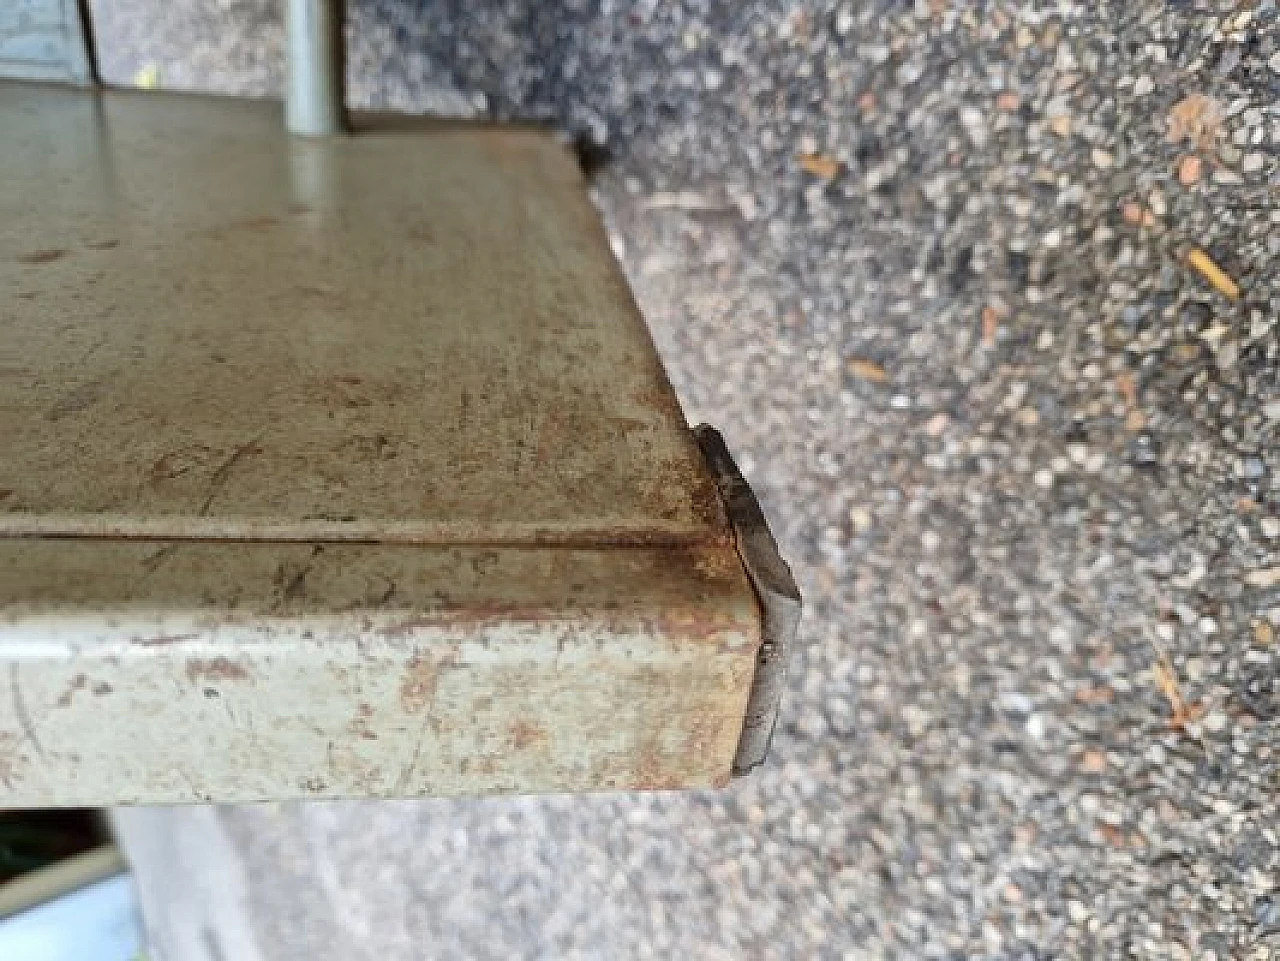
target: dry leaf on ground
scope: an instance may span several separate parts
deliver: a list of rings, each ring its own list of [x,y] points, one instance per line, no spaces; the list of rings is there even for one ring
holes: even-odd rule
[[[1105,772],[1108,766],[1107,758],[1104,752],[1095,748],[1086,749],[1081,758],[1081,768],[1087,773],[1099,774]]]
[[[798,155],[798,160],[801,166],[806,172],[823,179],[831,180],[838,176],[844,167],[841,161],[827,155],[810,153]]]
[[[1201,93],[1195,93],[1184,98],[1171,108],[1168,119],[1167,137],[1170,142],[1177,142],[1186,139],[1194,143],[1199,150],[1208,151],[1213,150],[1222,131],[1223,114],[1220,105],[1213,99]]]
[[[846,367],[849,373],[860,379],[875,383],[884,383],[888,381],[888,374],[883,366],[873,361],[863,358],[852,358],[847,361]]]
[[[1180,158],[1176,165],[1176,175],[1180,184],[1187,187],[1194,186],[1202,178],[1203,164],[1199,157],[1189,154]]]
[[[1000,323],[1000,312],[992,306],[985,306],[981,312],[982,344],[987,347],[991,347],[995,345]]]
[[[1188,263],[1199,273],[1217,290],[1225,296],[1232,300],[1237,300],[1240,295],[1239,287],[1233,279],[1224,271],[1202,250],[1194,247],[1188,254]]]
[[[1198,702],[1188,704],[1183,697],[1175,674],[1166,657],[1162,653],[1153,668],[1153,677],[1158,688],[1170,703],[1171,712],[1170,727],[1176,730],[1183,730],[1190,724],[1200,719],[1206,712],[1205,706]]]
[[[1099,823],[1098,828],[1100,833],[1109,844],[1115,847],[1121,847],[1125,846],[1125,837],[1122,830],[1112,825],[1104,823]]]
[[[1137,403],[1137,384],[1134,375],[1130,372],[1125,371],[1117,375],[1115,382],[1117,389],[1127,405],[1132,406]]]
[[[1064,138],[1070,135],[1072,131],[1073,122],[1072,117],[1068,114],[1060,113],[1051,116],[1048,121],[1049,126],[1052,132],[1058,136]]]

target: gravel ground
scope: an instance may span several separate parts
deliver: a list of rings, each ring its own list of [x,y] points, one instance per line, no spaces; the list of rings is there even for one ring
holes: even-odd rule
[[[703,795],[259,808],[226,814],[261,869],[296,879],[337,921],[329,932],[281,909],[262,940],[293,947],[279,957],[408,958],[1280,958],[1280,281],[1280,15],[1274,1],[800,3],[423,3],[353,2],[352,99],[408,109],[543,119],[597,145],[596,195],[690,416],[721,425],[766,504],[807,596],[808,611],[772,762],[726,792]],[[122,81],[155,64],[162,84],[261,93],[278,89],[280,23],[266,0],[97,0],[107,74]],[[1216,289],[1187,258],[1198,248],[1230,277]]]

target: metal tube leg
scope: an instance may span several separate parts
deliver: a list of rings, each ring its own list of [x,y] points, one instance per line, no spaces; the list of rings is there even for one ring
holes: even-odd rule
[[[343,0],[286,0],[286,125],[289,133],[306,136],[324,136],[340,133],[345,129],[344,76]]]

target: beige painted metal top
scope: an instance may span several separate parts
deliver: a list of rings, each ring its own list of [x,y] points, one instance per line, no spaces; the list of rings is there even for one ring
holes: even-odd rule
[[[760,748],[774,714],[754,691],[780,658],[758,599],[773,596],[758,564],[743,568],[735,487],[711,471],[682,415],[569,154],[543,134],[399,122],[335,140],[289,140],[277,105],[185,96],[0,85],[0,807],[706,787],[722,783]]]
[[[29,535],[368,541],[443,544],[689,545],[728,542],[722,507],[569,155],[545,134],[507,129],[437,129],[428,137],[390,128],[332,140],[289,140],[277,104],[0,84],[0,362],[0,537]]]

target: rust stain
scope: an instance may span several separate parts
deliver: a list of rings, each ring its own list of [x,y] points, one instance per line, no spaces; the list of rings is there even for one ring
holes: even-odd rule
[[[672,492],[688,490],[688,509],[699,522],[712,529],[703,539],[706,543],[723,542],[727,536],[728,522],[720,493],[705,467],[698,453],[694,452],[690,457],[668,457],[655,460],[647,476],[642,479],[641,492],[646,507],[671,520],[678,516],[678,502],[672,499]]]
[[[684,415],[674,394],[670,389],[649,386],[641,389],[633,395],[636,402],[642,406],[652,410],[664,417],[678,417],[682,419]]]
[[[401,707],[408,713],[424,712],[434,701],[440,674],[458,664],[458,650],[456,645],[430,661],[417,652],[409,661],[399,690]],[[428,710],[420,723],[412,755],[401,771],[394,788],[395,793],[402,794],[411,783],[421,756],[424,739],[429,728],[439,731],[439,726]]]
[[[326,751],[326,763],[327,771],[337,789],[347,792],[353,791],[359,794],[374,793],[378,791],[382,775],[380,766],[367,764],[354,745],[348,742],[330,741]]]
[[[58,260],[67,255],[68,250],[59,248],[52,248],[33,251],[19,255],[15,258],[18,263],[29,265],[43,264]]]
[[[439,623],[439,618],[431,615],[409,617],[394,624],[381,628],[379,632],[383,637],[390,639],[397,639],[412,636],[423,628],[431,626]]]
[[[187,661],[186,676],[190,682],[195,683],[200,680],[220,681],[247,680],[250,676],[245,667],[223,656],[208,659],[192,658]]]
[[[655,744],[646,744],[641,748],[639,756],[635,763],[631,778],[632,786],[638,790],[673,790],[682,787],[681,777],[672,770],[668,760]]]
[[[434,698],[441,673],[457,665],[458,652],[455,648],[436,658],[426,657],[421,654],[416,654],[408,661],[399,692],[401,707],[408,713],[419,713],[431,703]]]
[[[743,570],[737,554],[720,548],[711,548],[693,547],[688,549],[688,555],[694,569],[703,577],[709,580],[724,582],[735,581],[743,575]]]
[[[704,759],[724,742],[725,718],[714,714],[712,710],[705,707],[694,716],[687,735],[684,749],[686,756],[692,760],[700,761]],[[725,766],[727,771],[731,764],[727,759]]]
[[[611,426],[623,437],[629,437],[632,433],[652,431],[654,427],[652,423],[638,418],[628,417],[613,417],[610,422]]]
[[[356,713],[347,726],[347,732],[366,740],[378,740],[378,735],[372,731],[369,725],[369,720],[374,714],[373,708],[368,703],[362,703],[358,705]]]
[[[587,609],[593,625],[606,634],[643,634],[693,640],[726,643],[726,652],[739,653],[742,648],[736,637],[749,628],[736,614],[702,610],[695,607],[671,609],[655,615],[612,605]],[[423,629],[459,625],[475,629],[498,624],[559,624],[565,622],[565,612],[525,605],[491,604],[468,604],[464,607],[446,607],[430,613],[409,616],[376,629],[381,637],[392,639],[411,637]],[[574,617],[579,618],[583,612],[580,608]]]
[[[709,478],[696,480],[690,495],[692,513],[700,520],[712,526],[726,528],[728,527],[727,517],[721,496],[713,481]],[[716,542],[728,543],[730,535],[726,534]]]
[[[445,625],[465,625],[482,626],[495,623],[541,623],[552,619],[550,612],[545,609],[525,606],[492,603],[483,605],[469,604],[464,607],[448,607],[429,614],[414,615],[381,628],[378,634],[389,639],[397,639],[412,636],[423,629]],[[445,605],[453,603],[446,599]]]
[[[537,744],[545,743],[548,739],[547,732],[539,726],[523,720],[518,720],[509,726],[512,744],[515,750],[523,751]]]
[[[75,693],[85,689],[88,683],[87,677],[83,674],[77,674],[71,680],[68,686],[56,700],[56,706],[60,708],[66,708],[70,706],[73,701]]]
[[[543,466],[553,463],[566,445],[587,444],[592,436],[600,431],[600,424],[593,412],[571,408],[548,408],[539,413],[534,446],[534,463]]]

